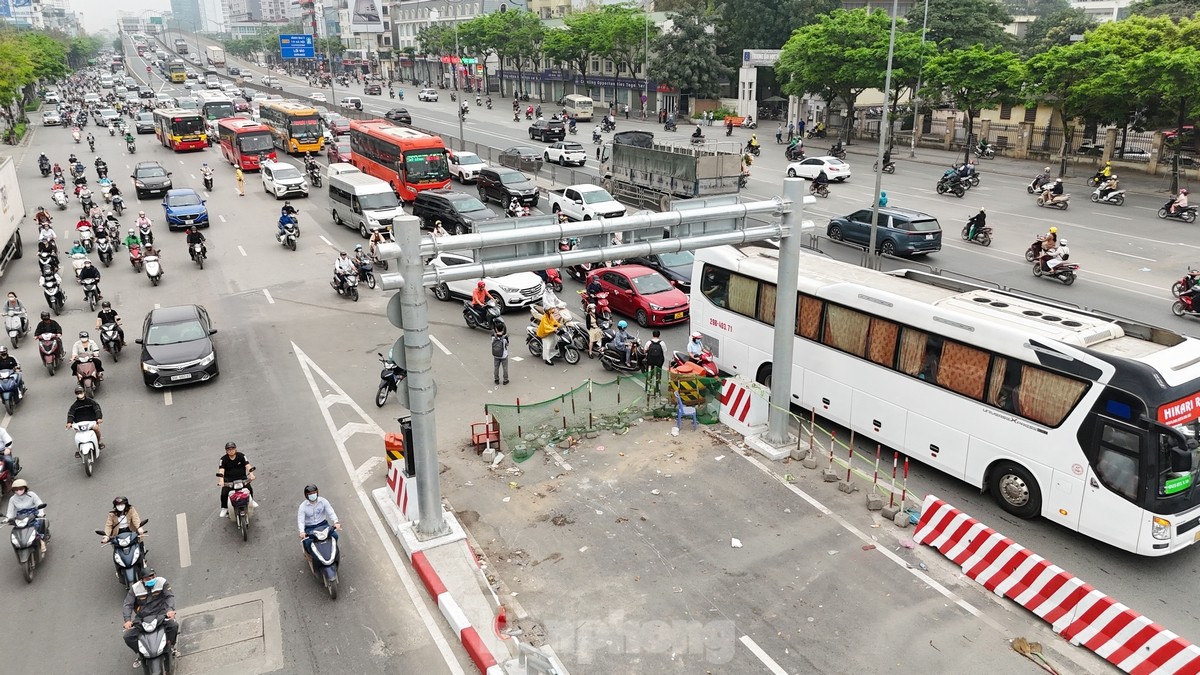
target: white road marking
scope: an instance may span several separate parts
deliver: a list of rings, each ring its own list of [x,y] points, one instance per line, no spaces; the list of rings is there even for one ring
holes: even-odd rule
[[[263,293],[267,300],[269,304],[275,304],[273,298],[268,289],[264,288]]]
[[[222,215],[218,214],[218,217],[222,223],[223,223],[227,222],[225,217]],[[241,248],[239,245],[239,249]]]
[[[337,248],[334,244],[327,239],[324,235],[319,235],[319,237],[324,243],[332,248]]]
[[[452,355],[452,352],[448,349],[434,336],[430,335],[431,342],[447,355]]]
[[[193,174],[189,174],[189,175],[192,180],[196,180],[196,176]]]
[[[410,602],[420,617],[443,659],[453,675],[465,675],[465,671],[458,662],[442,634],[440,624],[434,621],[401,555],[397,549],[390,532],[383,524],[370,497],[359,483],[351,483],[364,511],[405,589]],[[320,406],[322,417],[336,446],[344,468],[351,479],[355,479],[358,470],[352,464],[344,440],[340,438],[340,430],[335,425],[327,404],[321,402],[324,398],[314,376],[318,376],[339,395],[339,401],[352,408],[360,417],[366,427],[370,427],[373,433],[382,438],[385,432],[313,361],[293,342],[292,346],[314,398]],[[380,595],[386,596],[388,588],[377,589]]]
[[[180,567],[185,568],[191,566],[190,547],[187,526],[187,522],[186,513],[179,513],[176,518],[177,520],[177,530],[178,534]]]
[[[1090,212],[1095,216],[1108,218],[1115,219],[1119,219],[1128,221],[1132,221],[1134,219],[1127,217],[1119,216],[1106,213]]]
[[[171,391],[163,391],[164,399],[164,405],[169,406],[173,405],[173,397]]]
[[[1151,262],[1158,262],[1154,259],[1121,252],[1110,250],[1106,250],[1106,252],[1117,255],[1134,258]]]
[[[243,257],[246,257],[247,255],[246,251],[244,249],[240,244],[236,247]]]
[[[154,305],[154,309],[158,309],[161,308],[161,305],[157,303]]]
[[[787,671],[785,670],[747,635],[744,635],[738,640],[744,645],[762,662],[773,675],[788,675]]]
[[[11,422],[12,416],[6,413],[5,413],[2,420],[0,420],[0,427],[7,429]]]

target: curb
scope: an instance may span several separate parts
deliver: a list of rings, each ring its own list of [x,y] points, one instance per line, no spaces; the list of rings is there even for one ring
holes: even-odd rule
[[[458,636],[464,648],[481,673],[485,675],[503,675],[503,671],[457,603],[448,591],[435,570],[422,551],[416,551],[410,557],[411,564],[427,590],[436,602],[444,617]]]

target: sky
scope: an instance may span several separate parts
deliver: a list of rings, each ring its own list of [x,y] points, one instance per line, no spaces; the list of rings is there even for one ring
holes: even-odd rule
[[[92,34],[104,29],[115,33],[117,28],[117,21],[114,5],[127,12],[136,13],[145,10],[170,11],[170,0],[121,0],[115,3],[111,0],[69,0],[69,5],[72,10],[83,14],[83,22],[85,30]]]

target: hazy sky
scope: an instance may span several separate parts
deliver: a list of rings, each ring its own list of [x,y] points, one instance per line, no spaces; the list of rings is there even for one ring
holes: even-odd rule
[[[170,0],[121,0],[117,2],[110,0],[69,0],[71,9],[83,14],[84,27],[88,32],[93,33],[103,29],[107,29],[115,33],[117,28],[117,18],[114,9],[118,8],[134,14],[146,10],[170,11]]]

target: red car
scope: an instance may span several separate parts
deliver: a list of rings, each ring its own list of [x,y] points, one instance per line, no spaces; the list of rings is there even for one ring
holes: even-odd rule
[[[337,141],[328,143],[326,147],[327,153],[327,158],[330,163],[351,163],[351,148],[349,140],[339,140]]]
[[[596,269],[589,273],[588,280],[597,279],[603,290],[609,293],[610,308],[617,313],[632,317],[643,327],[654,325],[667,325],[687,322],[689,318],[689,296],[676,288],[660,273],[647,267],[639,265],[623,265]]]

